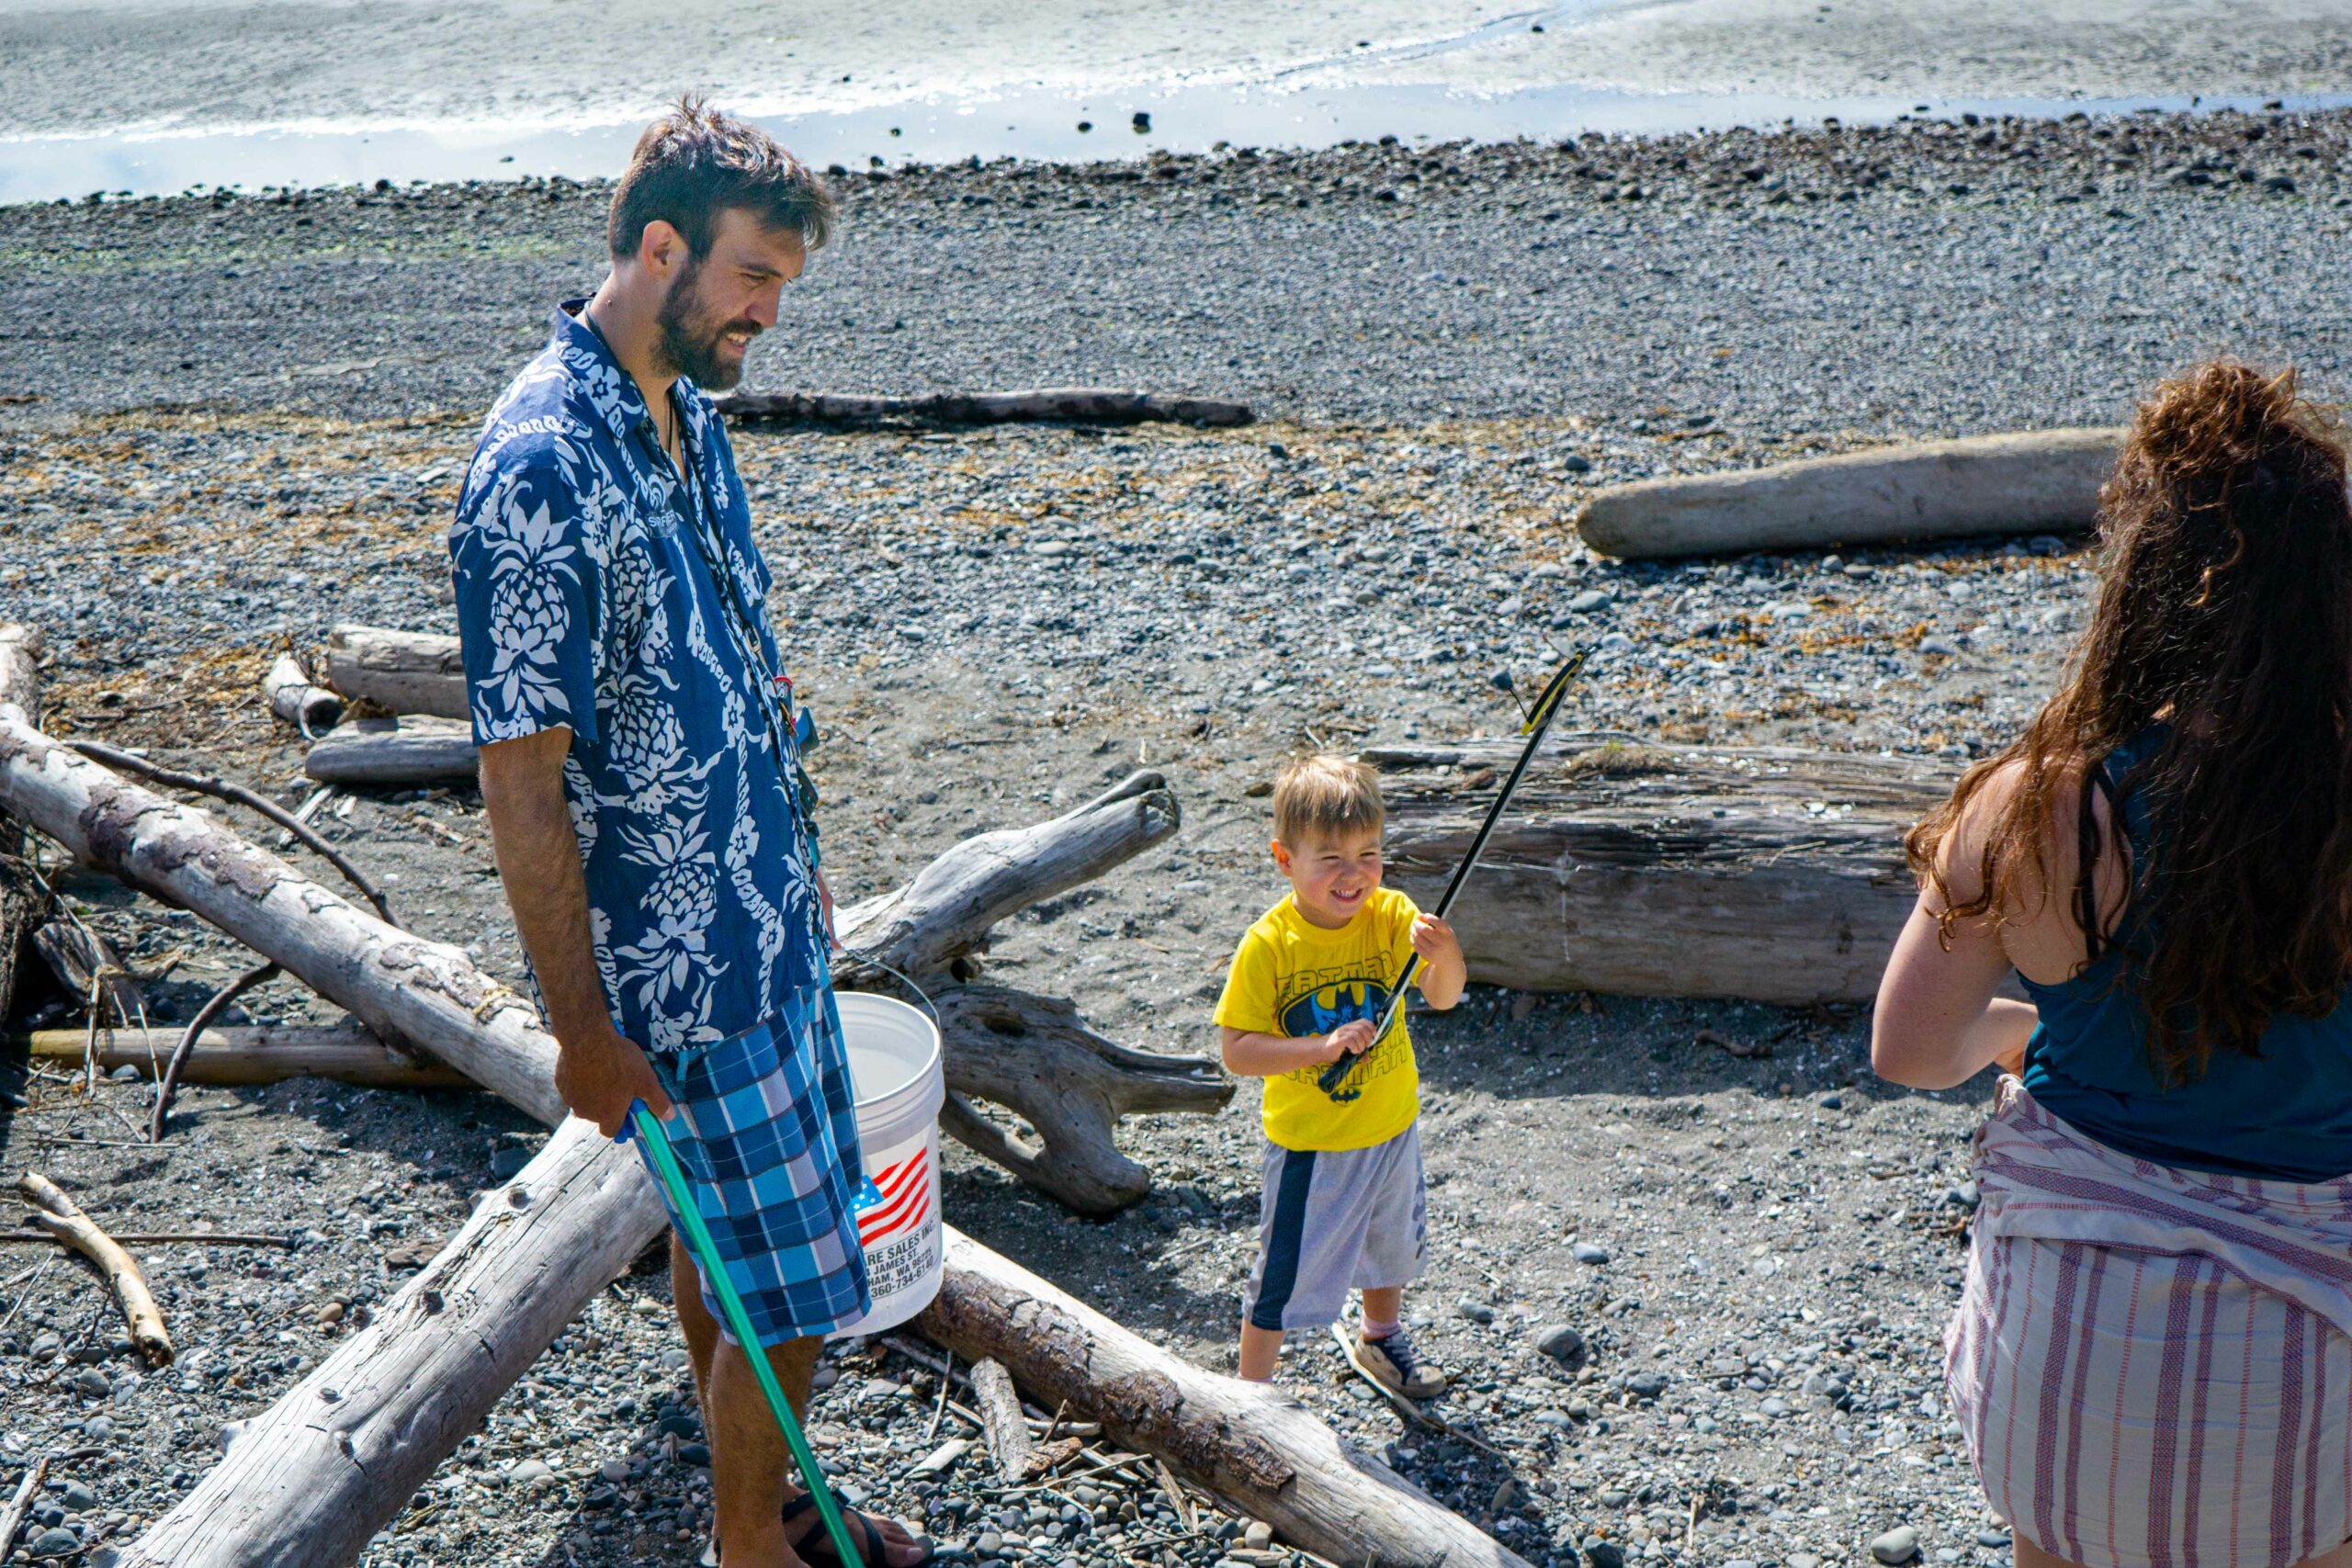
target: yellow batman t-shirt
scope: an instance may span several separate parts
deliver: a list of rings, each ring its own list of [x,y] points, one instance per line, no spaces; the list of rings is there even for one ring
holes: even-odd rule
[[[1309,923],[1288,896],[1248,930],[1236,953],[1215,1016],[1219,1026],[1294,1038],[1327,1033],[1354,1020],[1375,1021],[1385,1009],[1392,987],[1412,955],[1409,933],[1419,910],[1402,892],[1377,888],[1348,926],[1334,931]],[[1371,1147],[1401,1134],[1418,1115],[1418,1074],[1402,1009],[1385,1035],[1361,1055],[1339,1087],[1328,1095],[1317,1082],[1324,1068],[1316,1065],[1265,1079],[1262,1117],[1267,1138],[1287,1149],[1331,1151]]]

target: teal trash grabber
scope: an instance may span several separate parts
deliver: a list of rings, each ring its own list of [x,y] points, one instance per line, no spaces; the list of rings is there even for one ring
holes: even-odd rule
[[[631,1105],[632,1126],[649,1151],[674,1212],[684,1223],[689,1247],[718,1300],[727,1325],[742,1350],[779,1425],[832,1542],[841,1568],[855,1568],[865,1561],[852,1541],[844,1521],[815,1457],[752,1328],[743,1302],[725,1269],[662,1126],[640,1100]]]

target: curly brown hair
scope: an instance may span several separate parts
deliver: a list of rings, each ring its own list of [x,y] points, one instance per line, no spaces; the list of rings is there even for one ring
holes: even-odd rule
[[[2167,1085],[2202,1076],[2216,1048],[2259,1055],[2259,1035],[2275,1016],[2324,1017],[2352,974],[2352,516],[2341,423],[2300,396],[2295,377],[2220,360],[2163,383],[2140,408],[2098,504],[2102,581],[2092,622],[2071,656],[2068,678],[2006,750],[1966,770],[1949,800],[1905,838],[1911,868],[1942,900],[1945,942],[1958,919],[2033,919],[2053,885],[2048,852],[2062,829],[2082,846],[2072,907],[2086,940],[2086,967],[2130,919],[2128,981],[2146,1010],[2151,1066]],[[2120,785],[2147,802],[2152,852],[2133,867],[2122,902],[2101,909],[2092,874],[2114,845],[2093,823],[2093,791],[2109,789],[2097,764],[2158,724],[2163,739]],[[1990,778],[2013,768],[2015,787],[1985,827],[1977,896],[1955,902],[1938,852]],[[2055,822],[2061,793],[2079,793],[2077,821]]]

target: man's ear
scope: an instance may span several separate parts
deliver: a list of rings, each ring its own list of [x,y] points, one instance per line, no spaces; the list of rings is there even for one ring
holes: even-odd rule
[[[666,280],[690,254],[684,236],[666,220],[657,219],[648,222],[642,231],[638,254],[639,263],[654,277]]]

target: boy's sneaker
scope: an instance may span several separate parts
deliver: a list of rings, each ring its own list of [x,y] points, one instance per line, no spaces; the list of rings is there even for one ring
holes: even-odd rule
[[[1365,1375],[1397,1395],[1415,1400],[1426,1400],[1443,1393],[1449,1382],[1442,1371],[1421,1363],[1405,1330],[1400,1328],[1380,1338],[1364,1337],[1359,1330],[1351,1349],[1351,1359]]]

